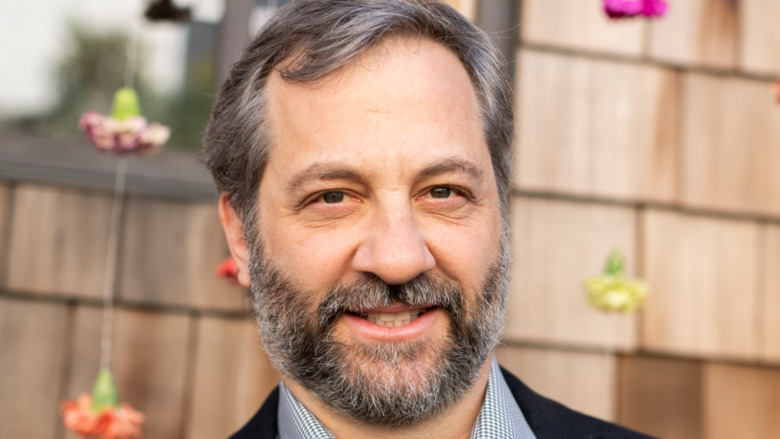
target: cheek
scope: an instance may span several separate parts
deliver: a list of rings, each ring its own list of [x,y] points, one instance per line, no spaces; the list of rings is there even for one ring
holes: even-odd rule
[[[272,232],[266,234],[266,256],[273,260],[277,268],[284,270],[290,279],[294,280],[297,286],[306,290],[320,293],[324,293],[340,281],[348,270],[354,245],[349,239],[349,235],[339,231],[314,231],[292,227],[277,225]]]
[[[439,237],[429,241],[429,247],[437,262],[437,266],[448,275],[456,279],[468,290],[480,289],[491,266],[499,255],[500,251],[500,226],[495,228],[485,227],[474,227],[467,230],[459,229],[452,229],[444,233],[439,233]]]

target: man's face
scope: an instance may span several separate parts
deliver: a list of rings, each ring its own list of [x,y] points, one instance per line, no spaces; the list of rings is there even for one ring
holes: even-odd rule
[[[285,377],[294,380],[327,404],[367,422],[399,425],[428,417],[457,400],[472,383],[494,345],[501,325],[506,295],[506,261],[497,188],[479,114],[477,100],[469,77],[455,55],[439,45],[425,41],[391,40],[354,64],[313,84],[289,84],[273,73],[267,86],[273,143],[259,192],[259,238],[253,250],[251,274],[261,332],[272,359]]]

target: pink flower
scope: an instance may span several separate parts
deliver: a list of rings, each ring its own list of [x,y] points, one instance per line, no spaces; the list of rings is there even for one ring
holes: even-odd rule
[[[216,269],[216,273],[219,277],[227,279],[233,284],[238,285],[238,269],[237,265],[235,261],[232,257],[229,257],[217,265]]]
[[[668,8],[668,6],[665,0],[604,0],[604,9],[608,16],[613,19],[626,18],[642,15],[648,17],[660,17],[664,16]]]
[[[121,154],[134,152],[143,153],[154,153],[159,151],[170,135],[170,131],[168,127],[155,123],[148,125],[146,119],[141,116],[137,116],[122,120],[118,120],[111,117],[102,115],[94,111],[88,111],[82,115],[79,125],[86,134],[89,140],[100,150],[110,151]]]
[[[148,153],[157,152],[168,139],[170,135],[169,127],[154,123],[148,126],[146,119],[141,115],[137,93],[132,89],[127,87],[118,89],[114,96],[111,116],[105,116],[93,111],[88,111],[82,115],[79,125],[89,138],[99,149],[122,154],[131,152]]]

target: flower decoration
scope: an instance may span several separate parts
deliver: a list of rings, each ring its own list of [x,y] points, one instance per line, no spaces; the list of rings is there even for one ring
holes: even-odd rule
[[[100,370],[94,385],[92,394],[82,393],[76,401],[66,400],[61,404],[61,411],[65,427],[74,432],[83,436],[110,439],[130,439],[140,437],[144,416],[126,404],[120,404],[117,390],[110,372],[106,370]]]
[[[663,17],[668,9],[668,5],[665,0],[604,0],[604,9],[609,18],[615,19],[635,17],[640,15],[651,18]]]
[[[617,311],[628,313],[638,310],[643,304],[647,294],[647,285],[641,280],[625,278],[624,273],[624,262],[621,254],[617,249],[612,251],[609,257],[603,274],[588,279],[585,284],[586,291],[589,304],[595,308],[604,311]]]
[[[93,111],[88,111],[82,115],[79,125],[86,134],[89,140],[100,150],[110,151],[120,154],[135,152],[142,153],[153,153],[158,152],[170,136],[170,128],[156,123],[148,124],[146,119],[141,114],[136,92],[132,88],[124,87],[115,92],[111,116],[105,116]]]
[[[229,257],[217,265],[216,269],[216,273],[218,277],[224,278],[230,281],[233,285],[238,285],[238,269],[237,265],[235,261],[232,257]]]

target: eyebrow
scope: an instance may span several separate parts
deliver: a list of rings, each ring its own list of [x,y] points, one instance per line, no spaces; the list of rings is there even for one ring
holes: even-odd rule
[[[466,174],[478,183],[482,181],[484,177],[484,172],[476,165],[472,162],[461,158],[448,158],[439,163],[425,168],[419,173],[415,179],[415,181],[420,181],[428,178],[450,173],[457,173]]]
[[[363,176],[358,171],[340,164],[332,164],[314,163],[293,175],[286,187],[286,191],[289,195],[293,195],[303,189],[309,184],[314,181],[343,180],[363,180]],[[451,173],[458,173],[465,174],[477,182],[481,182],[484,177],[484,172],[472,162],[461,158],[449,158],[425,168],[415,177],[415,183],[433,177]]]
[[[288,184],[286,189],[287,193],[291,195],[301,190],[313,181],[346,179],[355,180],[361,179],[360,173],[350,168],[335,164],[314,163],[293,175]]]

